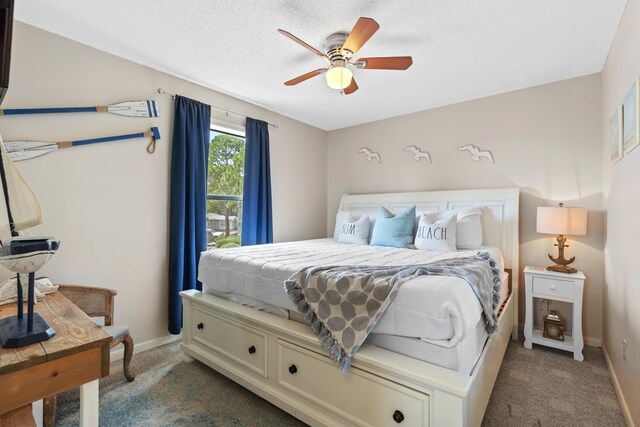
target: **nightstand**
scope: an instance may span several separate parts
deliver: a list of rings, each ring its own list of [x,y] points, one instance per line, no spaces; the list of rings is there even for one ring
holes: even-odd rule
[[[579,271],[573,274],[568,274],[549,271],[543,268],[526,266],[524,271],[525,277],[525,300],[526,310],[524,332],[525,339],[524,346],[530,350],[533,343],[568,351],[573,352],[575,361],[584,361],[582,352],[584,345],[582,333],[582,306],[585,275]],[[542,330],[534,329],[534,298],[572,303],[572,335],[565,335],[564,342],[544,337]]]

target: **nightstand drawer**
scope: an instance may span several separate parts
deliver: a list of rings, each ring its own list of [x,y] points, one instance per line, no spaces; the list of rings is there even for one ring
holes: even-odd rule
[[[571,299],[574,298],[574,282],[560,279],[553,279],[538,277],[533,277],[533,293],[545,295],[552,297],[559,297]]]

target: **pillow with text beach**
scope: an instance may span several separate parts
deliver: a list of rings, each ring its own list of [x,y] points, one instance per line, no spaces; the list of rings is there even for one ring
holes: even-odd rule
[[[463,249],[477,249],[481,247],[483,243],[483,232],[481,218],[482,212],[480,208],[459,208],[450,210],[436,211],[428,211],[421,214],[428,217],[432,222],[452,216],[456,216],[456,246],[458,250]]]
[[[456,251],[456,236],[457,216],[454,214],[448,217],[436,220],[431,219],[429,215],[423,214],[420,219],[415,239],[415,243],[416,248],[424,250],[452,252]]]

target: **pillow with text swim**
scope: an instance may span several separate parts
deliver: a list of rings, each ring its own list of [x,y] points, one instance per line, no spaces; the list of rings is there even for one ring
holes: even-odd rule
[[[412,245],[414,238],[413,234],[415,213],[415,205],[395,215],[381,205],[378,210],[376,220],[371,239],[370,245],[377,246],[384,246],[402,248],[408,248]]]
[[[359,218],[359,219],[349,212],[344,218],[338,238],[338,242],[359,245],[368,245],[369,241],[370,221],[366,214]]]
[[[357,218],[359,218],[364,215],[368,216],[370,223],[370,230],[368,238],[369,242],[370,241],[377,214],[375,212],[353,211],[338,210],[336,215],[336,219],[334,229],[334,235],[333,233],[334,240],[338,241],[340,232],[345,218],[347,214],[350,214]]]
[[[423,214],[420,219],[414,243],[417,249],[436,251],[440,251],[451,252],[456,251],[456,236],[457,216],[454,214],[446,218],[436,220],[432,220],[429,215]]]

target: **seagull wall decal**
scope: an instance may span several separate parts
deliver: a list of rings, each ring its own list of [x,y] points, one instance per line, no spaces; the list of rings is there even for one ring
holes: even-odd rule
[[[427,162],[431,164],[431,158],[429,153],[425,151],[421,151],[419,148],[414,145],[412,145],[405,148],[404,147],[404,151],[410,151],[414,153],[413,159],[416,161],[419,161],[426,158]]]
[[[477,147],[473,145],[469,144],[458,148],[458,151],[469,151],[472,155],[471,159],[476,162],[480,161],[483,157],[487,159],[492,163],[495,163],[492,155],[490,151],[482,151]]]
[[[371,151],[368,147],[364,147],[357,151],[360,153],[364,153],[365,154],[368,161],[373,161],[371,160],[375,159],[380,163],[382,162],[381,161],[379,153]]]

